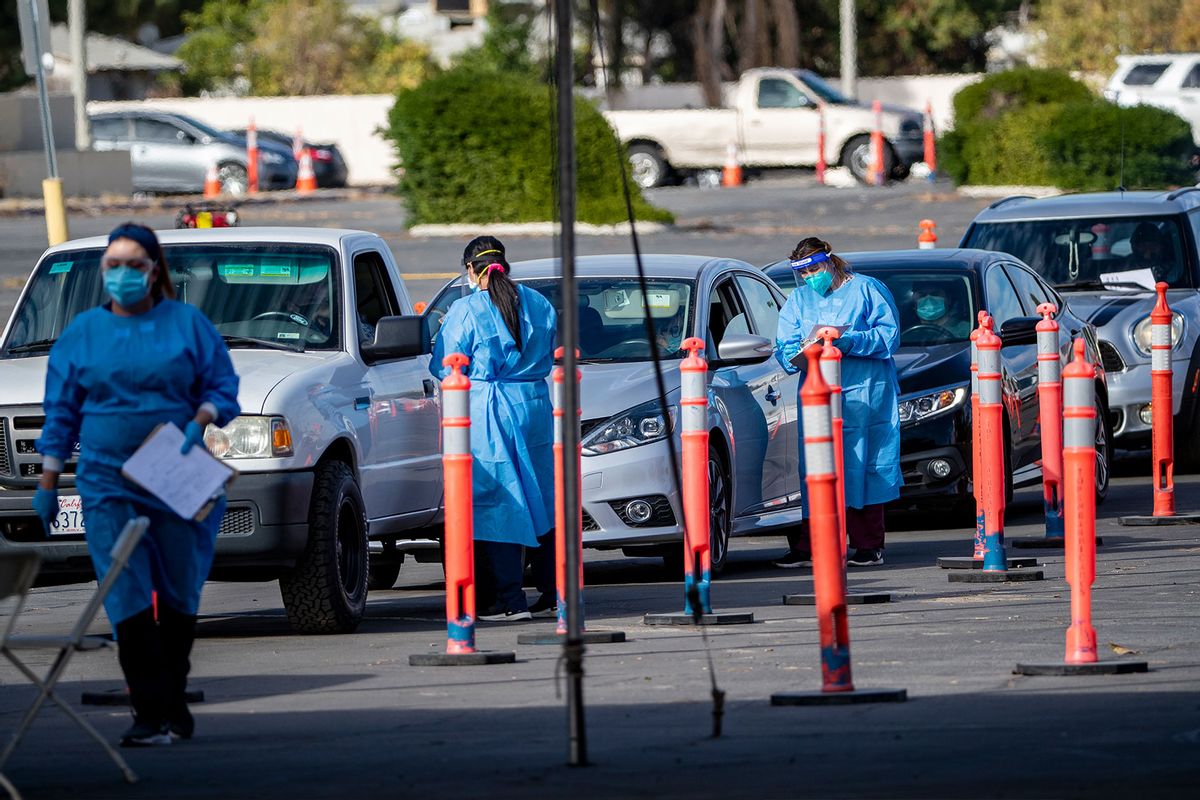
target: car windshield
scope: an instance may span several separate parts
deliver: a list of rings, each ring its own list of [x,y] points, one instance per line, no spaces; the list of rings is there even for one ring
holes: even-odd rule
[[[975,304],[972,283],[968,274],[948,272],[944,270],[872,270],[868,268],[858,270],[882,282],[891,292],[899,313],[900,345],[917,347],[968,341],[973,325]]]
[[[336,251],[322,246],[266,244],[239,244],[235,245],[164,245],[164,251],[178,299],[201,309],[233,347],[270,347],[280,349],[336,349],[339,343],[340,317]],[[38,354],[46,352],[76,315],[107,300],[104,295],[99,266],[102,248],[55,253],[45,258],[37,268],[30,287],[14,314],[13,323],[4,351],[8,354]]]
[[[851,104],[855,101],[848,98],[821,77],[809,70],[797,70],[794,74],[826,103],[841,105]]]
[[[1164,281],[1172,288],[1192,288],[1191,266],[1184,255],[1183,238],[1178,220],[1174,217],[1108,217],[980,223],[974,226],[964,246],[1008,253],[1022,260],[1060,291],[1104,289],[1115,291],[1152,290],[1156,282]]]
[[[640,362],[652,358],[645,336],[644,312],[648,306],[656,331],[656,341],[662,358],[676,359],[685,356],[680,346],[693,327],[692,312],[693,281],[649,279],[644,293],[636,279],[612,277],[578,279],[577,283],[579,298],[579,349],[583,362]],[[431,304],[426,313],[430,316],[430,328],[435,339],[445,313],[453,302],[470,292],[460,281],[445,288]],[[561,281],[554,279],[522,279],[521,284],[536,290],[549,300],[557,309],[561,309]]]
[[[222,133],[208,125],[192,117],[185,115],[177,114],[176,117],[199,131],[203,134],[218,139],[228,135]]]

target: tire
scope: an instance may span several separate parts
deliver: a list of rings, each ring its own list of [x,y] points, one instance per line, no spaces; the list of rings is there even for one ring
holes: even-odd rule
[[[869,175],[871,154],[870,135],[862,134],[850,139],[843,147],[841,155],[841,164],[847,167],[858,181],[865,184],[869,183]],[[890,176],[895,168],[895,158],[890,146],[885,141],[884,148],[884,167],[883,172],[885,176]]]
[[[903,181],[908,179],[911,174],[911,165],[903,164],[896,162],[890,171],[890,178],[895,181]],[[890,150],[890,148],[885,148],[885,150]]]
[[[648,189],[663,185],[666,181],[670,172],[670,168],[662,152],[656,145],[648,144],[636,144],[629,147],[628,152],[628,158],[632,168],[633,181],[642,189]]]
[[[1102,504],[1107,497],[1109,490],[1114,437],[1112,429],[1111,419],[1108,413],[1107,403],[1102,403],[1098,392],[1095,398],[1095,409],[1097,417],[1096,445],[1096,466],[1095,470],[1096,490],[1096,504]]]
[[[330,461],[317,466],[308,520],[309,536],[305,550],[291,571],[280,579],[280,591],[292,627],[301,633],[349,633],[355,630],[364,615],[368,589],[369,561],[365,507],[353,471],[344,462]]]
[[[395,561],[376,560],[370,563],[368,573],[368,590],[373,591],[385,591],[393,588],[400,574],[404,558],[402,552]]]
[[[731,507],[731,487],[729,472],[719,451],[710,445],[708,456],[710,502],[710,518],[709,522],[711,575],[715,576],[724,571],[728,561],[728,551],[732,520]],[[680,546],[671,546],[662,550],[663,572],[668,580],[680,580],[684,573],[684,548]]]
[[[218,165],[218,179],[220,183],[222,193],[234,196],[241,196],[247,193],[248,187],[248,176],[247,169],[243,165],[232,162],[228,162]]]

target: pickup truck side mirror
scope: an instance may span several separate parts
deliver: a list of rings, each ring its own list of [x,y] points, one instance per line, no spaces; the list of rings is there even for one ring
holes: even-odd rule
[[[429,343],[430,339],[426,331],[426,319],[421,316],[390,316],[381,318],[376,325],[374,341],[360,346],[360,351],[364,361],[369,364],[381,361],[417,356],[430,352]]]
[[[1041,317],[1016,317],[1008,320],[1003,323],[999,332],[1003,347],[1016,346],[1024,346],[1036,344],[1037,338],[1036,326],[1041,321]]]
[[[767,338],[750,334],[733,333],[725,335],[717,349],[718,357],[717,365],[721,366],[762,363],[772,356],[774,347],[773,342]]]

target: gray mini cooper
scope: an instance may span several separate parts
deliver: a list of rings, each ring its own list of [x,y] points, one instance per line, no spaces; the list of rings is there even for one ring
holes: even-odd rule
[[[1169,285],[1168,302],[1173,312],[1173,393],[1177,461],[1200,462],[1200,186],[1170,191],[1126,191],[1065,195],[1047,198],[1011,197],[995,202],[976,217],[964,236],[962,246],[1007,252],[1021,259],[1067,299],[1074,313],[1096,326],[1103,365],[1108,376],[1110,410],[1116,446],[1131,448],[1148,447],[1151,417],[1150,314],[1155,303],[1154,285],[1161,280]]]

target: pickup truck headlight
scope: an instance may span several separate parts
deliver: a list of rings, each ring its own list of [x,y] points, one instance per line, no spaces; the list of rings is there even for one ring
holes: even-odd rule
[[[939,415],[958,407],[963,404],[968,394],[968,386],[958,386],[904,399],[899,402],[899,416],[901,424],[917,422]]]
[[[210,424],[205,431],[204,444],[214,456],[222,459],[287,457],[293,455],[291,431],[285,418],[272,416],[239,416],[222,429]]]
[[[1132,334],[1132,339],[1135,346],[1142,354],[1147,356],[1151,355],[1152,331],[1151,316],[1146,316],[1133,327]],[[1172,338],[1172,349],[1176,348],[1183,342],[1184,316],[1178,312],[1172,312],[1171,332]]]
[[[595,428],[582,440],[582,452],[586,455],[596,455],[614,452],[662,440],[668,437],[674,427],[677,412],[675,406],[669,406],[669,420],[664,420],[658,399],[633,408],[609,419]]]

